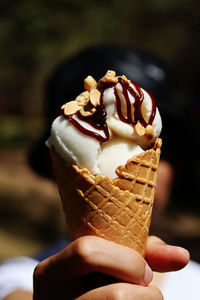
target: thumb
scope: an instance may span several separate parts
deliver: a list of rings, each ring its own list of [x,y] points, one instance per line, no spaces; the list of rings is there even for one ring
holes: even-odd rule
[[[146,254],[146,260],[151,268],[155,271],[162,272],[176,271],[181,269],[185,267],[189,261],[190,257],[189,252],[185,249],[181,247],[173,246],[167,244],[163,241],[157,237],[153,236],[150,236],[148,240]]]

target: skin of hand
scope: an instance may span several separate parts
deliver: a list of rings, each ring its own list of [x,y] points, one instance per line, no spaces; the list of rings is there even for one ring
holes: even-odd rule
[[[95,300],[104,299],[111,300],[125,299],[127,300],[132,299],[161,300],[163,297],[159,289],[153,286],[149,285],[153,275],[152,270],[163,272],[179,270],[185,266],[189,260],[189,254],[187,250],[179,247],[167,245],[157,237],[151,236],[148,240],[146,255],[145,259],[138,253],[132,249],[98,237],[92,236],[85,236],[76,240],[57,254],[48,258],[37,265],[34,272],[34,300],[49,299],[60,299]]]

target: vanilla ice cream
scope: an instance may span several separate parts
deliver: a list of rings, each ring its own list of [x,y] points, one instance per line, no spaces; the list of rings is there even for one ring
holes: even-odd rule
[[[69,102],[62,106],[62,115],[55,119],[52,125],[51,135],[47,142],[49,146],[53,145],[58,154],[69,164],[75,164],[82,168],[87,168],[94,175],[101,173],[105,176],[109,176],[112,179],[116,177],[115,170],[119,165],[125,164],[127,160],[133,156],[141,153],[151,145],[160,134],[162,126],[160,115],[153,96],[147,91],[141,88],[134,82],[127,79],[124,75],[117,77],[114,71],[108,71],[104,77],[100,79],[98,83],[90,76],[85,79],[84,85],[86,90],[73,101]]]

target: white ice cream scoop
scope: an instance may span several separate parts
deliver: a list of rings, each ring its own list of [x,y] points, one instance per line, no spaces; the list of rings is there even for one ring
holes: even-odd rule
[[[53,145],[60,156],[69,164],[76,164],[80,167],[88,168],[92,174],[96,174],[100,173],[111,178],[116,177],[115,170],[120,164],[125,164],[127,160],[133,156],[141,153],[153,143],[160,134],[162,126],[161,118],[153,96],[147,91],[141,88],[134,82],[128,80],[125,76],[117,77],[114,71],[108,71],[104,77],[97,83],[90,75],[85,82],[86,92],[80,95],[73,101],[67,104],[62,107],[62,115],[55,119],[52,125],[51,135],[47,142],[48,145]]]

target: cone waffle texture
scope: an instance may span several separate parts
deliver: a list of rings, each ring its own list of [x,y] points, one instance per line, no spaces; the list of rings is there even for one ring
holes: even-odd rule
[[[71,240],[86,235],[95,235],[135,249],[144,257],[148,235],[155,190],[156,184],[156,178],[162,141],[158,138],[152,148],[139,155],[135,156],[128,160],[125,166],[119,166],[116,170],[117,178],[113,180],[102,175],[92,175],[87,168],[82,169],[75,165],[69,166],[57,153],[53,147],[50,148],[51,155],[54,169],[57,180],[65,214],[68,230]]]

